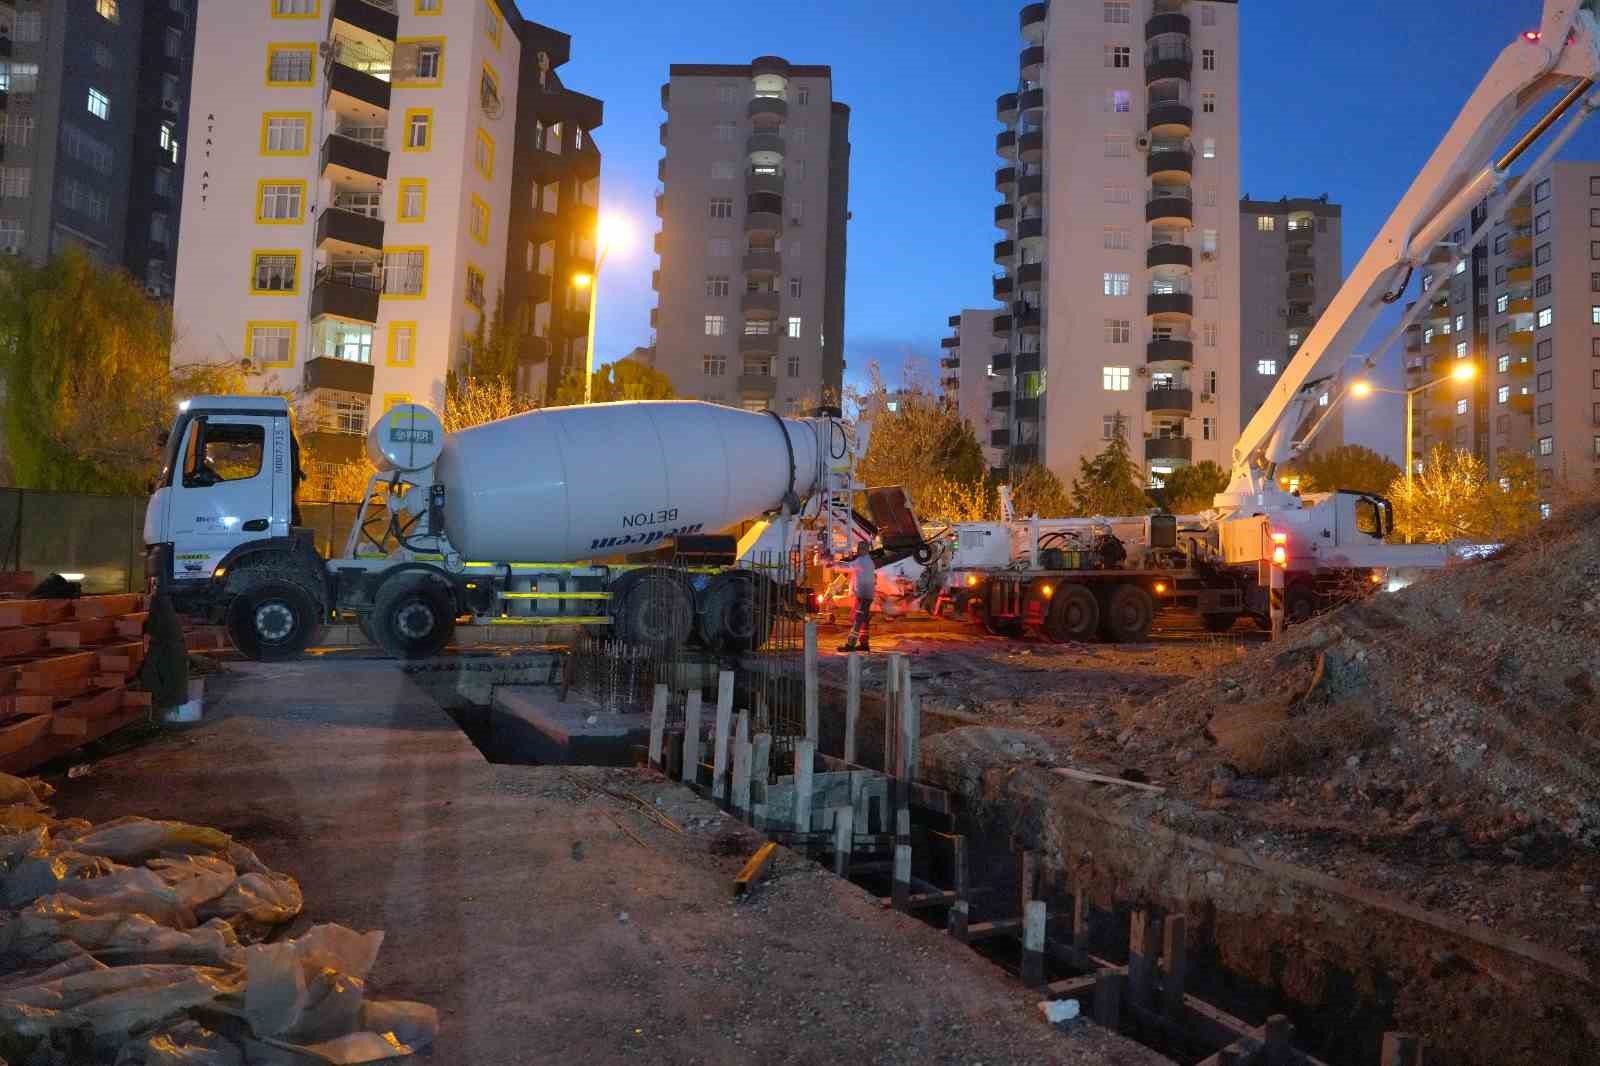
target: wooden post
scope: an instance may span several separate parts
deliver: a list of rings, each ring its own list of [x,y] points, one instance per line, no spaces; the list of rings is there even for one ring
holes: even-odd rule
[[[813,619],[806,621],[804,631],[804,703],[806,738],[814,744],[819,740],[819,694],[817,622]]]
[[[857,731],[860,712],[861,686],[861,659],[859,653],[851,652],[847,658],[847,691],[845,729],[843,757],[846,762],[854,764],[857,760]]]
[[[662,768],[666,720],[669,697],[668,685],[656,684],[654,691],[654,697],[651,715],[648,754],[649,765],[653,768]]]
[[[896,840],[893,863],[893,905],[896,910],[905,910],[910,893],[912,854],[910,839],[910,816],[908,808],[902,807],[896,813]]]
[[[749,736],[749,711],[739,711],[734,738],[734,752],[732,770],[732,805],[739,818],[748,820],[750,801],[752,762],[753,751]]]
[[[1268,1019],[1264,1028],[1264,1049],[1266,1066],[1288,1066],[1295,1058],[1292,1047],[1295,1028],[1285,1015],[1271,1015]]]
[[[968,900],[968,850],[966,837],[961,834],[951,836],[952,856],[952,888],[958,900]]]
[[[884,698],[883,747],[885,774],[896,775],[898,768],[897,757],[898,723],[900,702],[898,693],[902,671],[901,663],[904,657],[902,653],[895,652],[890,654],[886,668]]]
[[[1086,884],[1080,879],[1074,886],[1074,902],[1072,936],[1072,943],[1077,960],[1081,966],[1086,961],[1090,948],[1089,905]]]
[[[1163,927],[1163,1005],[1168,1018],[1181,1024],[1185,1018],[1186,944],[1186,916],[1180,913],[1167,915]]]
[[[1027,904],[1035,898],[1038,866],[1037,854],[1030,850],[1018,851],[1019,907],[1025,910]]]
[[[1390,1031],[1384,1034],[1383,1039],[1380,1066],[1423,1066],[1423,1047],[1419,1037],[1413,1034]]]
[[[835,810],[834,823],[834,873],[841,878],[849,878],[854,834],[854,809],[850,807],[840,807]]]
[[[1154,941],[1148,912],[1140,907],[1132,913],[1130,925],[1128,972],[1128,997],[1131,1005],[1137,1007],[1147,1007],[1151,1001]]]
[[[682,770],[682,780],[691,786],[698,785],[701,747],[700,726],[702,694],[697,687],[689,692],[687,697]]]
[[[1047,904],[1041,900],[1032,900],[1025,905],[1023,913],[1023,933],[1022,980],[1026,986],[1035,987],[1044,983],[1044,952],[1047,921]]]
[[[751,822],[759,829],[764,828],[767,815],[768,792],[772,739],[771,733],[762,733],[755,737],[752,744],[751,777]]]
[[[809,834],[811,830],[815,744],[812,740],[796,740],[794,752],[795,802],[795,831],[801,834]]]
[[[1116,971],[1107,969],[1099,972],[1094,994],[1094,1020],[1101,1026],[1115,1032],[1120,1028],[1120,1010],[1123,975]]]
[[[920,750],[920,703],[916,700],[912,685],[909,659],[902,658],[902,677],[899,685],[900,711],[900,733],[897,749],[899,765],[899,777],[906,782],[914,781],[918,775],[918,761]]]
[[[968,901],[964,899],[958,899],[950,908],[947,915],[947,932],[959,942],[966,943],[968,939],[968,933],[970,910]]]
[[[730,671],[722,671],[719,676],[718,698],[715,725],[712,794],[715,801],[726,801],[728,785],[727,777],[729,754],[729,737],[732,721],[732,706],[734,690],[734,674]]]

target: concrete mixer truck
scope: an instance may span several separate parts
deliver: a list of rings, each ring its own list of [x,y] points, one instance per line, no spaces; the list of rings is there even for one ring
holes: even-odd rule
[[[387,411],[368,432],[365,450],[376,471],[342,553],[324,559],[310,530],[299,527],[294,499],[301,465],[288,402],[272,397],[202,396],[185,402],[170,433],[144,524],[149,582],[170,593],[179,610],[223,623],[235,647],[252,659],[285,659],[302,651],[334,612],[352,612],[367,635],[397,658],[435,655],[450,641],[458,617],[496,625],[609,625],[620,639],[672,648],[691,638],[723,651],[759,646],[772,622],[756,604],[785,603],[790,590],[758,589],[763,573],[735,567],[730,536],[725,558],[711,552],[694,568],[594,562],[640,552],[766,515],[787,523],[806,512],[825,525],[849,507],[855,461],[867,435],[832,415],[795,419],[696,402],[636,402],[544,409],[449,434],[431,409],[407,403]]]

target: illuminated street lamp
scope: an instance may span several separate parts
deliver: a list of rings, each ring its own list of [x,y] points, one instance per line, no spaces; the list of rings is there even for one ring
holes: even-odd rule
[[[1375,393],[1386,393],[1406,396],[1405,472],[1405,478],[1408,495],[1412,487],[1415,464],[1413,458],[1413,418],[1415,397],[1439,384],[1452,380],[1462,382],[1471,381],[1476,375],[1478,370],[1474,362],[1459,362],[1449,374],[1409,389],[1391,389],[1374,386],[1365,381],[1354,382],[1350,387],[1351,396],[1363,398]]]
[[[592,403],[592,377],[594,366],[594,348],[597,302],[600,272],[612,247],[623,247],[627,244],[628,232],[625,222],[615,216],[605,216],[599,220],[596,237],[597,251],[594,273],[577,273],[572,279],[573,287],[589,290],[589,304],[583,387],[583,404]]]

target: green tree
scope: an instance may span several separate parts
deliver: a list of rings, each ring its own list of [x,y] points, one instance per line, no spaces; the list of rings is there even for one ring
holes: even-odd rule
[[[1197,463],[1177,468],[1167,476],[1161,489],[1151,491],[1149,495],[1169,511],[1176,514],[1192,514],[1211,509],[1216,495],[1227,488],[1231,477],[1218,465],[1209,459]]]
[[[1119,411],[1115,417],[1112,436],[1103,451],[1091,458],[1080,459],[1080,475],[1073,480],[1071,493],[1075,509],[1081,516],[1145,514],[1151,507],[1144,489],[1142,472],[1132,458],[1126,435],[1125,420]]]
[[[875,367],[871,370],[872,387],[859,401],[862,420],[871,422],[868,450],[857,471],[862,481],[871,487],[902,486],[919,508],[960,498],[969,503],[962,510],[970,512],[987,473],[983,452],[970,423],[915,380],[890,395]],[[990,507],[984,494],[984,510]]]
[[[1438,444],[1430,453],[1408,487],[1404,477],[1397,477],[1387,492],[1395,508],[1396,532],[1415,542],[1437,543],[1455,539],[1499,541],[1528,530],[1538,522],[1538,492],[1535,465],[1525,456],[1502,455],[1500,479],[1491,480],[1486,464],[1471,453]]]
[[[509,386],[515,384],[518,359],[516,337],[506,321],[504,310],[504,294],[502,290],[496,297],[492,313],[480,316],[468,346],[469,363],[464,369],[471,377],[483,382],[502,381]]]
[[[0,266],[0,421],[15,485],[28,488],[125,494],[141,492],[160,464],[159,432],[171,425],[178,400],[191,395],[244,392],[247,380],[237,365],[214,363],[171,366],[173,332],[170,308],[154,300],[124,271],[102,265],[71,248],[41,267],[10,260]]]
[[[1301,491],[1328,492],[1344,489],[1381,495],[1403,472],[1401,468],[1381,454],[1360,445],[1346,444],[1321,453],[1316,453],[1297,460],[1283,473],[1299,477]]]
[[[658,370],[637,361],[624,359],[598,367],[593,374],[591,384],[591,401],[596,403],[607,402],[649,400],[668,400],[678,398],[669,378]],[[584,403],[582,371],[575,371],[564,376],[555,391],[553,406],[570,406]]]
[[[1011,496],[1014,513],[1020,517],[1060,518],[1072,516],[1079,513],[1059,478],[1043,464],[1029,464],[1012,470]]]
[[[447,376],[443,415],[442,419],[446,432],[454,432],[484,423],[505,418],[531,410],[540,406],[535,398],[519,392],[505,379],[500,377],[461,376],[452,371]]]

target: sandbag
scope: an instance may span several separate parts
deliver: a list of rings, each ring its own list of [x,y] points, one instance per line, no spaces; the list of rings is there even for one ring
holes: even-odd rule
[[[17,908],[25,906],[43,896],[62,892],[71,884],[109,876],[119,867],[108,859],[72,851],[61,851],[47,845],[30,853],[15,863],[0,879],[0,899],[6,907]]]
[[[183,905],[193,910],[222,895],[234,882],[238,875],[234,865],[223,859],[208,855],[185,855],[152,859],[147,862],[147,867],[163,879],[177,895]]]
[[[54,788],[38,779],[24,779],[0,772],[0,805],[20,804],[27,806],[37,807],[54,793]]]
[[[126,1043],[131,1033],[151,1029],[193,1007],[205,1005],[241,991],[238,969],[173,965],[136,965],[111,967],[0,992],[0,1029],[24,1038],[49,1038],[51,1032],[91,1028],[99,1045],[114,1048]]]
[[[245,1060],[242,1050],[230,1040],[191,1020],[180,1023],[161,1032],[136,1038],[121,1049],[114,1066],[244,1066]]]
[[[383,939],[382,932],[360,934],[340,926],[328,924],[315,926],[298,939],[243,949],[246,969],[245,1016],[257,1036],[272,1037],[329,1032],[333,1018],[344,1018],[346,1031],[357,1023],[363,994],[363,983],[375,960]]]
[[[267,925],[278,925],[290,921],[301,912],[303,901],[301,891],[295,879],[285,874],[271,873],[247,873],[238,877],[217,897],[207,902],[200,911],[203,917],[242,918]]]
[[[160,821],[137,817],[124,817],[103,824],[73,838],[70,845],[73,849],[86,854],[99,855],[126,864],[140,864],[155,857],[166,855],[226,853],[232,841],[227,834],[215,829],[174,821]]]
[[[92,903],[57,894],[42,897],[18,912],[6,929],[5,950],[22,958],[45,962],[66,958],[78,948],[91,953],[103,961],[118,964],[187,964],[221,967],[237,965],[242,961],[238,940],[231,926],[217,918],[197,928],[182,931],[164,927],[142,914],[94,913]]]

